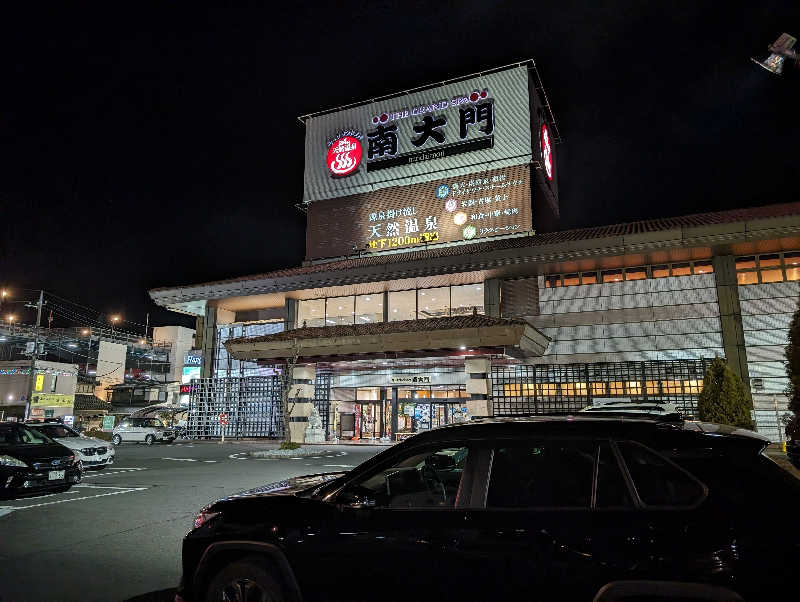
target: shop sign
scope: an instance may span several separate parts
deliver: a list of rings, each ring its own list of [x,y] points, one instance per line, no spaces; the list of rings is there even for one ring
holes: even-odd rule
[[[486,74],[382,98],[378,101],[361,103],[338,110],[303,118],[306,128],[304,200],[308,202],[345,196],[400,184],[404,178],[435,179],[444,171],[462,174],[488,164],[503,166],[528,164],[532,157],[532,142],[537,139],[531,135],[530,89],[527,65],[520,65]]]
[[[74,405],[75,394],[40,394],[32,396],[32,406],[49,407],[69,407]]]
[[[74,416],[72,415],[67,415],[63,416],[63,421],[65,425],[72,427],[74,424]]]
[[[115,424],[115,416],[111,415],[107,415],[103,417],[102,430],[104,432],[109,432],[113,431]]]
[[[418,376],[410,375],[403,375],[399,376],[390,376],[390,384],[431,384],[431,375],[422,375]]]
[[[31,417],[34,418],[40,418],[44,416],[44,408],[38,407],[33,407],[35,408],[31,408]]]
[[[192,389],[192,385],[180,385],[180,394],[187,394],[191,393]]]
[[[541,129],[541,137],[540,141],[541,145],[542,160],[548,181],[552,181],[553,175],[553,163],[552,144],[548,128],[546,124],[542,124]]]
[[[35,380],[35,391],[41,391],[43,390],[44,380],[44,374],[37,374]]]
[[[185,366],[202,366],[202,355],[196,354],[190,352],[190,353],[185,354],[184,363]]]

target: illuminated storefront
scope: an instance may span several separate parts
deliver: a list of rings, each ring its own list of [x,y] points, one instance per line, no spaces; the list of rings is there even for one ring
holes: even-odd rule
[[[322,418],[327,437],[359,441],[397,440],[417,431],[479,416],[508,416],[577,411],[599,399],[645,400],[674,403],[685,416],[694,416],[707,362],[719,355],[742,377],[752,398],[758,430],[775,439],[786,403],[782,356],[786,330],[800,292],[800,203],[563,231],[558,229],[558,130],[532,61],[300,118],[306,128],[303,206],[307,213],[305,262],[299,266],[217,282],[156,289],[149,294],[158,305],[199,317],[203,358],[201,387],[190,396],[198,417],[195,436],[219,436],[208,417],[223,410],[232,416],[228,436],[280,436],[288,424],[294,438],[303,441],[303,425],[312,404]],[[279,403],[283,370],[294,360],[300,371],[291,394],[303,410],[284,420]]]

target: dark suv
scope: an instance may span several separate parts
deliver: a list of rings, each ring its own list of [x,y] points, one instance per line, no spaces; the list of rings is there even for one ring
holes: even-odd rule
[[[791,583],[800,558],[800,532],[776,517],[792,516],[800,502],[800,482],[761,453],[769,442],[757,434],[718,425],[634,417],[581,416],[471,421],[424,432],[387,450],[349,472],[288,479],[221,500],[203,509],[183,544],[183,576],[176,600],[356,600],[393,599],[512,600],[591,599],[604,584],[615,581],[652,580],[692,582],[724,586],[748,599],[776,599],[780,593],[794,590]]]

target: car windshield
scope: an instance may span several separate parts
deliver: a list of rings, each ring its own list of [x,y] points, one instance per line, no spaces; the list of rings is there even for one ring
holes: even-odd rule
[[[33,429],[48,436],[48,437],[56,439],[70,437],[79,437],[79,434],[68,427],[61,425],[44,425],[32,427]]]
[[[21,425],[0,425],[0,444],[49,444],[55,442],[47,436],[43,434]]]

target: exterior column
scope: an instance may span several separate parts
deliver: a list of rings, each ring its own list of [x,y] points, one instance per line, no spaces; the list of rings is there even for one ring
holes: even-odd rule
[[[305,435],[313,405],[315,390],[315,365],[311,365],[298,365],[294,367],[288,402],[290,413],[288,420],[288,427],[290,431],[290,442],[305,443]]]
[[[735,266],[735,260],[732,254],[722,256],[714,256],[712,260],[720,317],[722,340],[724,352],[728,366],[743,380],[748,400],[752,403],[752,398],[743,329],[740,301]]]
[[[302,327],[302,324],[297,324],[297,317],[298,301],[295,299],[285,299],[285,309],[284,330],[290,330]]]
[[[484,314],[491,317],[501,317],[501,302],[500,287],[501,283],[500,279],[492,278],[484,281]]]
[[[392,440],[397,440],[398,424],[398,387],[392,387],[391,390],[391,434]]]
[[[491,384],[490,380],[491,362],[489,358],[471,358],[465,360],[466,384],[466,392],[471,396],[467,401],[468,412],[472,418],[483,418],[493,416],[493,405],[491,399]]]
[[[207,304],[205,310],[205,316],[202,322],[202,326],[203,330],[201,347],[202,351],[202,378],[209,378],[213,376],[214,370],[215,354],[217,342],[217,312],[215,307]]]

